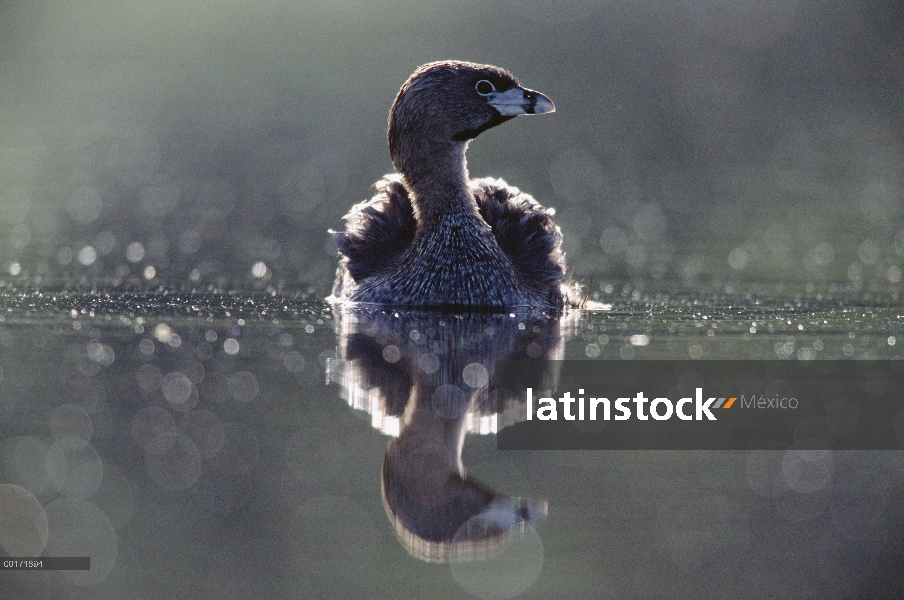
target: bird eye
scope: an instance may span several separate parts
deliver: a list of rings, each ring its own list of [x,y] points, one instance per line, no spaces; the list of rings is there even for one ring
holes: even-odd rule
[[[479,95],[486,96],[496,91],[495,87],[490,81],[486,80],[481,80],[476,83],[475,88]]]

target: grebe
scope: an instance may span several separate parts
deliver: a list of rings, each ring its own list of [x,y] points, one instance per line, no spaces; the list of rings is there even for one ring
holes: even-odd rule
[[[388,135],[391,160],[398,174],[387,175],[376,184],[377,195],[353,207],[345,217],[346,231],[331,232],[342,254],[333,291],[334,300],[459,310],[501,310],[518,307],[527,307],[558,313],[572,299],[562,284],[565,268],[560,231],[553,221],[554,212],[500,179],[469,179],[465,155],[469,141],[482,132],[522,114],[554,113],[554,103],[543,94],[521,87],[515,77],[499,67],[456,61],[429,62],[417,69],[401,87],[389,114]]]

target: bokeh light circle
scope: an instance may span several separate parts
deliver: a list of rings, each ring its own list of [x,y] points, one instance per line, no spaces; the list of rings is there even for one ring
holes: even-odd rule
[[[52,437],[67,450],[78,450],[84,447],[92,437],[93,431],[93,426],[90,416],[82,407],[74,404],[65,404],[55,408],[51,415],[49,424]]]
[[[38,499],[26,489],[13,484],[0,484],[0,546],[11,557],[36,557],[40,555],[48,539],[48,527],[47,516]]]
[[[49,529],[49,536],[45,551],[45,556],[60,556],[91,557],[91,570],[61,571],[62,576],[79,586],[96,584],[106,579],[115,564],[118,551],[117,537],[114,528],[104,513],[92,503],[82,500],[68,498],[59,500],[47,506],[45,510]]]
[[[496,555],[484,560],[453,563],[451,569],[453,577],[458,585],[468,593],[482,600],[506,600],[521,595],[534,585],[542,569],[544,561],[544,550],[542,540],[533,527],[527,524],[522,534],[513,536],[504,542]]]
[[[145,446],[145,461],[148,473],[152,480],[163,488],[175,491],[185,490],[195,484],[201,472],[202,459],[201,454],[194,442],[187,435],[169,432],[157,435]]]

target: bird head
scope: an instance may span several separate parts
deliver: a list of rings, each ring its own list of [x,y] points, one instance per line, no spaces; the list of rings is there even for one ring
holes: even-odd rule
[[[389,116],[388,133],[391,157],[397,169],[404,173],[405,161],[413,154],[422,156],[433,147],[463,144],[488,129],[520,115],[555,112],[554,102],[541,93],[522,87],[512,74],[495,66],[455,61],[443,61],[421,65],[402,86],[394,102]]]

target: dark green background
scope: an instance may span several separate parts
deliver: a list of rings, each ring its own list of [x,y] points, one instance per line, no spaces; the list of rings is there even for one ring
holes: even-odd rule
[[[899,2],[804,2],[769,0],[678,2],[535,1],[239,2],[0,2],[0,276],[53,281],[142,280],[145,267],[153,265],[158,280],[216,282],[250,280],[253,263],[264,262],[272,279],[326,293],[335,267],[335,249],[326,233],[354,203],[370,196],[372,183],[391,169],[385,142],[385,118],[397,88],[418,64],[451,57],[503,66],[556,101],[556,115],[521,119],[481,135],[468,154],[473,176],[501,176],[556,209],[572,269],[579,278],[599,284],[630,282],[663,286],[760,281],[865,287],[895,285],[901,280],[904,243],[902,216],[904,136],[904,13]],[[140,261],[128,262],[125,249],[136,241],[146,250]]]

